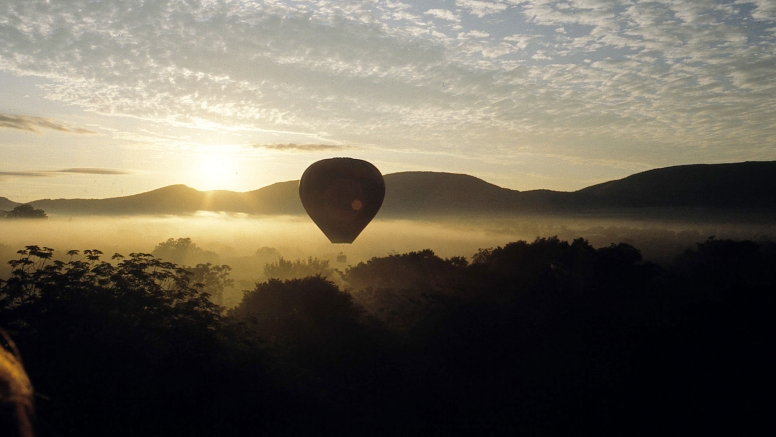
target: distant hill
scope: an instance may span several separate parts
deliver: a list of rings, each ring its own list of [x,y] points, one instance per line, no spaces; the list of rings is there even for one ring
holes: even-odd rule
[[[274,184],[254,191],[241,193],[221,190],[203,192],[183,185],[174,185],[135,195],[104,199],[46,199],[29,202],[35,206],[50,213],[64,215],[126,215],[149,214],[190,214],[200,211],[218,211],[257,214],[302,214],[304,211],[298,198],[297,189],[298,181],[288,181]]]
[[[573,192],[561,192],[546,190],[516,191],[499,187],[468,175],[425,172],[405,172],[386,175],[386,199],[381,214],[389,215],[466,213],[471,214],[526,213],[585,213],[603,211],[610,212],[651,208],[682,208],[728,210],[776,210],[776,162],[743,162],[745,163],[676,166],[646,171],[622,179],[599,184]]]
[[[745,162],[736,164],[688,165],[650,170],[621,179],[596,185],[574,192],[561,192],[546,190],[518,191],[499,187],[469,175],[433,172],[404,172],[385,175],[386,195],[380,217],[412,217],[426,215],[478,215],[528,213],[582,213],[653,208],[709,208],[725,210],[743,209],[761,211],[776,211],[776,162]],[[137,195],[105,199],[44,199],[29,203],[51,214],[76,215],[190,214],[200,210],[258,214],[305,214],[298,196],[298,181],[286,181],[248,192],[214,191],[202,192],[183,185],[173,185]],[[11,209],[19,204],[0,197],[0,209]]]
[[[20,205],[20,203],[14,202],[4,197],[0,197],[0,210],[9,211],[16,207],[16,206]]]
[[[521,212],[563,211],[571,193],[540,190],[522,192],[499,187],[469,175],[432,172],[404,172],[385,175],[386,197],[380,214],[385,216],[467,214],[499,214]]]
[[[404,172],[385,175],[386,194],[381,213],[389,215],[418,214],[432,214],[462,212],[477,209],[485,209],[499,211],[510,208],[518,199],[520,192],[499,187],[469,175],[432,172]]]
[[[577,206],[583,206],[587,208],[680,207],[733,208],[776,208],[776,162],[745,162],[743,163],[704,165],[687,165],[656,169],[636,174],[619,180],[607,182],[582,189],[575,193]]]

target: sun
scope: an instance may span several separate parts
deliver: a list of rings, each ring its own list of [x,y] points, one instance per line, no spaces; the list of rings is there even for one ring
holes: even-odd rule
[[[233,158],[227,154],[213,153],[205,153],[200,156],[194,168],[194,172],[195,184],[198,189],[207,191],[207,190],[230,189],[236,182],[238,173],[237,164]]]

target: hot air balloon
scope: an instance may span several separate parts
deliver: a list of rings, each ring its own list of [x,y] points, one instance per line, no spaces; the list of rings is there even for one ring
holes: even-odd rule
[[[385,194],[385,185],[382,175],[376,167],[367,161],[350,158],[332,158],[315,162],[306,169],[301,178],[299,185],[299,193],[302,204],[310,217],[332,243],[352,243],[355,239],[380,210]]]

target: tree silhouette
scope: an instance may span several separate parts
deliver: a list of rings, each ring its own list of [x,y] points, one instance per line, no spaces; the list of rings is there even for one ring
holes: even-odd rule
[[[47,218],[47,214],[43,210],[34,208],[31,204],[22,204],[9,211],[5,214],[6,218]]]
[[[361,290],[370,287],[376,288],[395,289],[422,288],[428,291],[451,286],[450,281],[467,263],[463,257],[457,257],[447,260],[440,258],[430,248],[425,250],[403,254],[390,255],[386,257],[374,257],[366,262],[362,262],[346,270],[345,277],[349,286],[356,290]]]
[[[396,409],[396,399],[407,394],[405,379],[396,368],[394,351],[384,346],[389,342],[382,331],[367,318],[348,293],[342,291],[332,282],[320,276],[311,276],[300,279],[281,280],[273,279],[256,285],[254,289],[245,293],[243,301],[228,313],[241,321],[250,335],[266,340],[279,362],[278,367],[284,376],[293,386],[313,388],[309,396],[322,401],[317,411],[305,412],[305,422],[322,414],[320,420],[329,430],[323,431],[312,426],[309,430],[326,434],[359,435],[367,429],[370,435],[393,435],[386,431],[395,425],[397,414],[407,415],[405,408]]]
[[[54,260],[52,248],[28,246],[10,263],[14,269],[11,277],[0,285],[0,325],[12,334],[24,356],[30,378],[37,389],[50,398],[40,406],[51,428],[68,431],[63,435],[173,435],[180,431],[180,419],[206,429],[211,428],[209,434],[224,434],[212,428],[221,426],[208,409],[198,405],[201,399],[211,399],[223,390],[212,384],[192,382],[218,379],[216,371],[224,367],[219,358],[231,347],[245,342],[225,325],[221,308],[211,302],[203,291],[192,282],[193,274],[173,264],[156,259],[149,254],[133,253],[127,259],[116,253],[111,262],[103,261],[99,250],[69,251],[70,261]]]
[[[219,305],[223,304],[225,289],[232,287],[235,282],[229,276],[232,267],[225,265],[213,265],[208,263],[204,264],[198,264],[193,267],[183,267],[188,271],[192,273],[191,281],[195,284],[201,284],[203,288],[202,291],[208,294],[213,302]]]
[[[203,287],[202,291],[208,294],[213,302],[219,305],[224,304],[224,291],[233,286],[234,282],[229,276],[232,267],[225,265],[215,265],[210,262],[218,259],[218,255],[213,252],[204,250],[196,245],[190,238],[181,238],[175,239],[171,238],[161,243],[154,248],[152,255],[158,259],[177,264],[192,274],[191,278],[192,284],[198,284]],[[203,260],[210,260],[206,262],[198,262]]]
[[[553,237],[514,242],[477,252],[470,265],[462,258],[441,259],[430,250],[374,258],[349,269],[343,278],[350,288],[344,292],[323,276],[261,282],[245,293],[241,303],[226,314],[210,300],[229,282],[227,266],[200,265],[185,269],[147,254],[118,255],[104,262],[100,250],[74,251],[57,258],[49,247],[27,246],[10,263],[13,271],[7,282],[0,281],[0,326],[12,333],[24,357],[30,380],[45,397],[36,402],[36,411],[57,435],[310,435],[463,435],[473,430],[491,435],[657,435],[668,429],[697,433],[722,430],[767,435],[759,425],[769,420],[774,379],[768,347],[776,342],[772,319],[776,306],[776,244],[711,239],[681,254],[661,269],[645,261],[636,247],[622,243],[596,248],[582,238],[569,242]],[[329,266],[322,262],[282,261],[276,268]],[[393,319],[380,315],[379,308],[398,313]]]
[[[318,275],[325,278],[333,279],[335,270],[329,266],[329,261],[311,257],[305,260],[298,259],[294,261],[286,260],[281,256],[276,262],[272,262],[265,264],[263,271],[265,279],[278,279],[283,280],[305,278],[305,277]]]
[[[354,297],[355,301],[392,330],[407,331],[439,306],[448,304],[448,299],[444,295],[448,296],[456,292],[468,261],[461,257],[442,259],[429,249],[420,251],[391,255],[384,257],[376,257],[346,269],[344,279]]]
[[[335,337],[345,333],[347,327],[354,325],[360,317],[361,311],[354,303],[350,295],[339,290],[335,284],[320,276],[309,276],[305,278],[285,280],[273,279],[256,285],[254,289],[245,293],[243,300],[238,307],[230,310],[230,314],[240,318],[251,318],[251,326],[255,333],[261,337],[286,344],[295,344],[301,342],[313,342],[317,339]]]
[[[170,238],[164,242],[158,244],[151,253],[154,257],[181,265],[193,265],[201,263],[216,263],[218,260],[218,255],[214,252],[205,250],[196,245],[189,237],[176,239]]]

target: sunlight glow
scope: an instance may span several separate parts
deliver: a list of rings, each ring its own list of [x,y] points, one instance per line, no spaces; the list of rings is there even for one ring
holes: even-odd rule
[[[231,154],[210,152],[201,155],[194,166],[193,171],[196,182],[196,188],[200,190],[209,190],[230,189],[234,187],[239,173],[237,163]]]

